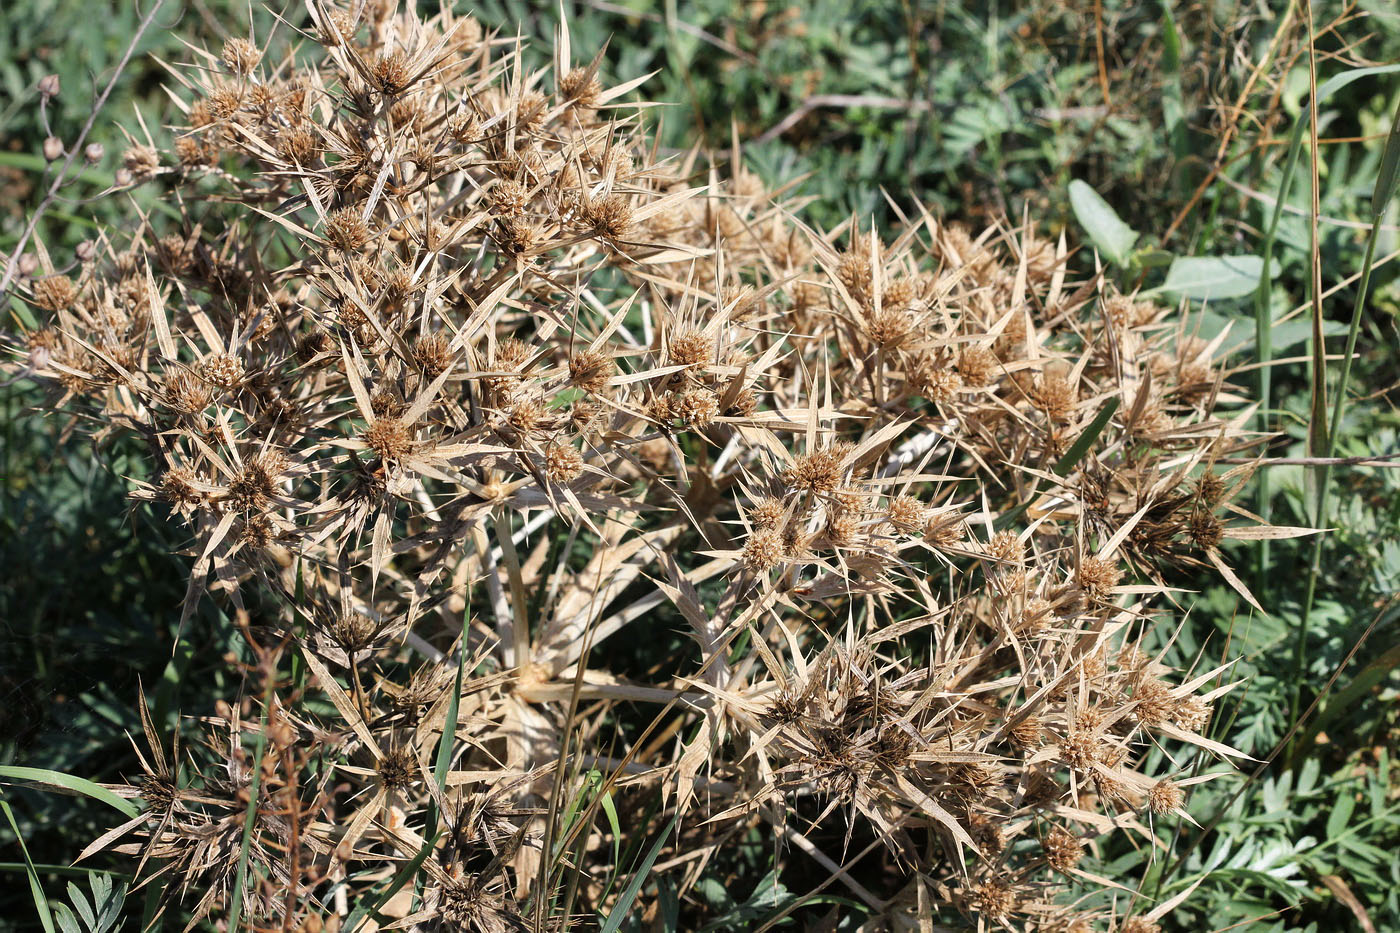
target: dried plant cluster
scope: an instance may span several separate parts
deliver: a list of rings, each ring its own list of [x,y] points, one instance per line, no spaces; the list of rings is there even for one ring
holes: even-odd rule
[[[424,21],[384,3],[347,11],[311,3],[292,50],[275,62],[245,39],[171,70],[183,118],[170,151],[134,142],[122,181],[154,187],[172,211],[143,218],[78,273],[30,278],[26,297],[45,324],[27,334],[20,361],[54,385],[54,407],[100,435],[124,431],[148,442],[154,481],[136,490],[188,529],[192,572],[182,625],[207,592],[242,618],[244,693],[199,715],[207,750],[169,749],[148,720],[145,772],[117,790],[145,802],[143,814],[93,844],[139,855],[143,873],[198,917],[227,911],[236,895],[258,925],[307,930],[361,921],[417,930],[562,929],[615,908],[629,842],[661,835],[657,867],[682,895],[750,829],[772,835],[782,864],[800,864],[872,910],[871,929],[925,929],[927,920],[1023,930],[1154,930],[1164,910],[1078,865],[1112,832],[1154,843],[1154,822],[1186,818],[1189,761],[1240,754],[1203,737],[1223,671],[1172,672],[1144,648],[1152,627],[1173,625],[1165,574],[1222,562],[1221,539],[1272,534],[1229,501],[1245,476],[1216,468],[1219,456],[1243,447],[1250,408],[1176,312],[1067,277],[1065,248],[1020,229],[974,234],[917,210],[889,243],[855,219],[829,234],[808,228],[733,155],[725,169],[655,151],[629,83],[607,89],[560,34],[552,70],[527,72],[517,45],[447,13]],[[609,660],[665,641],[679,628],[695,643],[620,672]],[[1152,774],[1141,765],[1153,745],[1169,752]],[[635,908],[656,916],[650,885]]]

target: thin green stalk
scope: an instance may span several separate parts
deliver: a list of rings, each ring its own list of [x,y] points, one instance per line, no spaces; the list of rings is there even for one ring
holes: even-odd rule
[[[1261,250],[1262,264],[1260,281],[1255,293],[1256,352],[1259,364],[1259,429],[1266,433],[1270,432],[1272,361],[1271,263],[1278,228],[1285,204],[1290,193],[1301,149],[1301,133],[1295,133],[1291,140],[1275,205]],[[1269,474],[1267,470],[1259,473],[1256,489],[1256,511],[1268,524],[1272,509]],[[1270,565],[1270,541],[1262,540],[1257,550],[1258,564],[1257,580],[1261,594],[1267,591],[1268,572]]]
[[[1320,454],[1326,460],[1318,469],[1317,506],[1313,521],[1316,527],[1325,528],[1327,523],[1332,465],[1326,461],[1334,456],[1345,408],[1349,381],[1383,216],[1400,180],[1400,107],[1397,109],[1382,157],[1381,167],[1372,196],[1372,220],[1351,320],[1330,422],[1323,427],[1325,442]],[[1291,705],[1292,716],[1295,720],[1301,701],[1306,643],[1309,635],[1311,611],[1315,599],[1321,564],[1323,536],[1317,534],[1314,538],[1301,620],[1295,643],[1294,658],[1295,689]],[[1324,379],[1326,374],[1320,372],[1316,378]]]

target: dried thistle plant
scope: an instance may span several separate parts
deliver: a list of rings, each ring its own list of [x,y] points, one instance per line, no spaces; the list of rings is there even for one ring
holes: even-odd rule
[[[200,780],[184,788],[149,723],[147,771],[119,791],[146,801],[144,814],[95,843],[128,851],[199,920],[239,899],[258,925],[310,930],[376,909],[406,929],[560,929],[617,903],[615,852],[598,800],[616,791],[631,833],[652,804],[682,828],[663,843],[682,894],[697,882],[686,857],[760,826],[784,839],[783,859],[813,859],[895,930],[933,917],[1013,930],[1150,929],[1161,911],[1124,918],[1071,894],[1101,883],[1077,865],[1105,834],[1152,836],[1151,824],[1187,813],[1191,778],[1142,770],[1151,745],[1239,758],[1204,735],[1224,671],[1173,672],[1140,650],[1149,628],[1173,625],[1165,574],[1212,565],[1242,590],[1220,554],[1222,539],[1276,534],[1228,505],[1247,474],[1215,471],[1216,459],[1247,446],[1248,401],[1173,312],[1068,276],[1066,250],[1019,229],[972,232],[919,211],[888,243],[858,220],[820,232],[744,169],[725,177],[694,152],[662,159],[646,133],[647,103],[623,103],[639,82],[605,87],[599,56],[581,65],[561,32],[551,81],[524,69],[519,46],[447,11],[425,20],[384,3],[333,8],[311,0],[293,51],[280,58],[242,38],[172,70],[184,120],[169,151],[138,141],[126,156],[131,183],[157,186],[181,219],[142,218],[78,278],[35,277],[26,296],[45,324],[15,343],[15,358],[52,384],[52,409],[96,430],[144,437],[154,477],[134,497],[164,504],[189,533],[192,573],[181,625],[206,594],[254,615],[250,698],[203,712],[208,753],[189,757]],[[695,642],[694,656],[659,659],[647,681],[609,669],[613,645],[658,640],[678,622]],[[857,827],[898,859],[861,882],[839,869]],[[304,692],[278,676],[281,644],[312,674]],[[414,864],[420,899],[384,898],[390,879]],[[260,716],[265,753],[248,757]],[[247,873],[235,876],[247,824]]]

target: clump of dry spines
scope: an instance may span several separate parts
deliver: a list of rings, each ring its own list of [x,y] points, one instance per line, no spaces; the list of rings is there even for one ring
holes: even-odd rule
[[[563,862],[543,850],[579,785],[580,760],[635,789],[618,797],[629,834],[665,785],[665,807],[714,840],[766,822],[785,834],[784,861],[827,848],[835,862],[856,827],[898,855],[899,872],[871,872],[847,892],[900,924],[922,911],[1020,930],[1128,922],[1075,897],[1095,882],[1076,867],[1104,833],[1150,834],[1190,804],[1175,774],[1139,770],[1150,744],[1201,745],[1214,696],[1143,651],[1170,614],[1152,598],[1169,567],[1220,564],[1226,505],[1243,476],[1216,472],[1215,459],[1242,446],[1242,416],[1216,412],[1243,399],[1171,311],[1065,276],[1065,249],[1020,230],[973,232],[922,215],[887,242],[854,219],[828,234],[808,229],[742,167],[725,178],[693,154],[659,159],[636,107],[560,44],[552,77],[522,70],[517,46],[447,12],[424,21],[385,2],[339,9],[310,4],[302,38],[321,53],[280,59],[239,38],[176,73],[186,119],[169,148],[136,142],[124,158],[129,181],[164,189],[183,222],[142,228],[77,275],[30,278],[27,297],[42,321],[15,354],[53,384],[54,409],[149,438],[156,456],[136,497],[164,502],[194,538],[190,611],[206,590],[240,608],[250,587],[281,596],[285,611],[259,624],[293,642],[338,714],[278,703],[262,781],[278,801],[253,827],[260,889],[245,901],[260,922],[321,923],[368,903],[431,836],[430,811],[448,828],[421,867],[415,929],[513,929],[527,915],[565,926],[539,894],[570,888],[576,908],[605,909],[616,896],[606,820],[573,829]],[[213,711],[226,771],[195,801],[176,787],[167,756],[131,787],[150,807],[131,848],[175,869],[197,915],[227,906],[229,855],[246,813],[248,708]],[[610,639],[656,639],[687,624],[702,660],[662,663],[653,683],[627,683],[608,670]],[[461,654],[467,676],[444,792],[431,775]],[[643,740],[621,704],[650,704],[677,744]],[[1118,409],[1076,463],[1061,460],[1110,403]],[[660,858],[683,892],[698,878],[674,850]]]

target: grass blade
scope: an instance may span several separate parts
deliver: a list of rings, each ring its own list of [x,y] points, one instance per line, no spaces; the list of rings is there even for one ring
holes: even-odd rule
[[[37,872],[29,854],[8,802],[0,794],[0,805],[14,833],[22,854],[36,910],[45,933],[54,933],[53,921],[47,900],[39,881]]]
[[[37,785],[44,788],[88,797],[110,805],[131,819],[139,814],[140,808],[134,803],[91,781],[60,772],[44,769],[15,766],[0,766],[0,781],[7,778],[15,782]]]
[[[610,912],[600,933],[615,933],[620,929],[659,855],[664,844],[674,828],[679,817],[678,813],[673,815],[652,845],[631,880]]]

